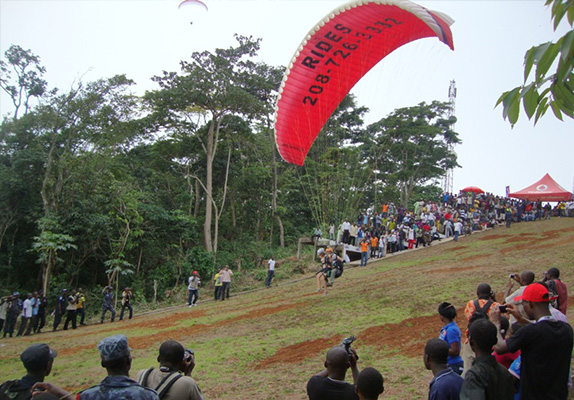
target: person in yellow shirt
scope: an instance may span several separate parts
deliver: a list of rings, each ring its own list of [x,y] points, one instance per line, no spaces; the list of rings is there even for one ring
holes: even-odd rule
[[[76,294],[76,302],[77,314],[80,318],[80,325],[82,326],[87,325],[84,323],[85,319],[85,305],[86,299],[82,288],[79,288]]]
[[[220,299],[221,293],[222,288],[223,284],[221,280],[221,276],[219,272],[217,272],[214,277],[214,298],[216,301]]]

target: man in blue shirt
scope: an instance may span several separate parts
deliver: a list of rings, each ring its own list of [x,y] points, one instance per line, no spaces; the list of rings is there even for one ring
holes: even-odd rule
[[[423,361],[426,369],[433,372],[434,377],[430,383],[428,400],[459,400],[459,394],[464,381],[462,377],[456,373],[451,368],[447,366],[447,360],[449,351],[449,347],[447,343],[440,339],[430,339],[425,346]]]

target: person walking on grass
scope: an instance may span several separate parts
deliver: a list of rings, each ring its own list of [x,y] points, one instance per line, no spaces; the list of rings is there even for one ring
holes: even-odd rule
[[[199,286],[201,282],[199,275],[197,271],[193,271],[191,276],[189,277],[188,282],[188,307],[195,307],[199,296]]]

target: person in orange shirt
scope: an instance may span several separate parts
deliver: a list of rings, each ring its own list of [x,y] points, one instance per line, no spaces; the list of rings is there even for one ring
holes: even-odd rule
[[[371,252],[370,257],[373,258],[377,257],[378,247],[379,238],[376,236],[372,236],[370,242],[371,248]]]
[[[361,259],[360,266],[362,267],[367,265],[368,256],[369,244],[365,236],[363,239],[360,244],[361,252]]]
[[[468,326],[470,326],[472,317],[476,312],[478,307],[488,316],[499,304],[496,300],[494,293],[492,290],[490,285],[486,283],[480,283],[477,288],[477,299],[468,301],[464,311],[465,316],[468,322]],[[465,333],[466,339],[462,351],[462,356],[464,364],[464,370],[463,375],[470,369],[475,358],[474,351],[471,349],[468,338],[468,327]]]

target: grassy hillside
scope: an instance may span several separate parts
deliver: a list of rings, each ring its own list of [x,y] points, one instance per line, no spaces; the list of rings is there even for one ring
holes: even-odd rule
[[[431,373],[422,366],[422,349],[429,338],[437,337],[441,326],[436,311],[439,302],[450,301],[460,310],[469,299],[475,298],[476,285],[488,281],[500,298],[505,289],[509,274],[531,269],[538,277],[551,266],[561,269],[563,281],[574,291],[574,218],[557,218],[549,221],[515,224],[509,229],[502,227],[425,248],[372,262],[365,268],[348,268],[327,296],[315,293],[314,275],[275,287],[236,296],[225,302],[201,301],[197,308],[176,307],[126,321],[83,327],[75,331],[48,333],[24,338],[0,339],[0,375],[3,380],[20,377],[24,372],[17,355],[29,344],[42,341],[59,351],[52,374],[48,380],[75,391],[95,384],[106,375],[100,366],[96,346],[99,340],[108,335],[122,333],[128,336],[133,357],[132,376],[140,369],[156,365],[157,349],[162,341],[172,338],[195,350],[197,365],[193,375],[200,385],[207,399],[265,400],[276,399],[306,399],[305,386],[308,379],[323,368],[324,355],[329,348],[351,334],[357,337],[355,347],[360,357],[359,368],[374,366],[382,372],[386,380],[384,399],[426,399]],[[458,325],[464,327],[463,316],[459,311]]]

